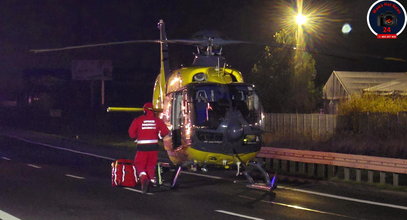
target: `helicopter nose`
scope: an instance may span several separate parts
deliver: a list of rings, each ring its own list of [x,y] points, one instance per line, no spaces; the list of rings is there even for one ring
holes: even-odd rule
[[[237,121],[231,121],[228,126],[227,135],[229,140],[232,141],[236,141],[240,139],[243,135],[243,128],[241,124]]]

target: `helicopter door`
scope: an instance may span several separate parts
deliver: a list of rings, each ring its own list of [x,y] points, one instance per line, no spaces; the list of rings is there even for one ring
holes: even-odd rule
[[[174,148],[180,147],[181,143],[181,129],[183,126],[183,121],[182,102],[182,92],[176,92],[175,94],[174,92],[172,107],[173,105],[172,112],[171,123],[173,126],[172,135],[172,139]]]

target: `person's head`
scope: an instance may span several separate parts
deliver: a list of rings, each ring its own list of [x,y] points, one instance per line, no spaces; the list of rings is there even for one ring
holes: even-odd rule
[[[145,115],[146,114],[148,113],[146,112],[153,112],[153,107],[152,103],[148,102],[146,103],[145,103],[143,107]]]

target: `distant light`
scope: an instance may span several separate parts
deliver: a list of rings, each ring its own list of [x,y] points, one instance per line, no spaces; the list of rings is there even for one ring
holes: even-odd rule
[[[307,17],[301,14],[298,14],[296,17],[296,21],[298,25],[302,25],[306,23],[307,19]]]
[[[351,32],[352,28],[350,24],[347,23],[343,25],[342,29],[342,33],[345,34],[349,34]]]

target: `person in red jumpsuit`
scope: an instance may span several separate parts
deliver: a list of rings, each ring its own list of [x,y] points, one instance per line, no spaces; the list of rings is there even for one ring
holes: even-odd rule
[[[159,149],[158,140],[169,134],[169,131],[163,120],[155,116],[153,111],[153,107],[152,103],[145,103],[143,107],[144,109],[144,115],[138,117],[133,120],[128,130],[130,138],[134,139],[137,144],[137,152],[134,159],[136,168],[141,184],[142,190],[145,194],[148,190],[150,182],[154,183],[155,179],[155,168],[157,163],[158,157],[158,151]]]

